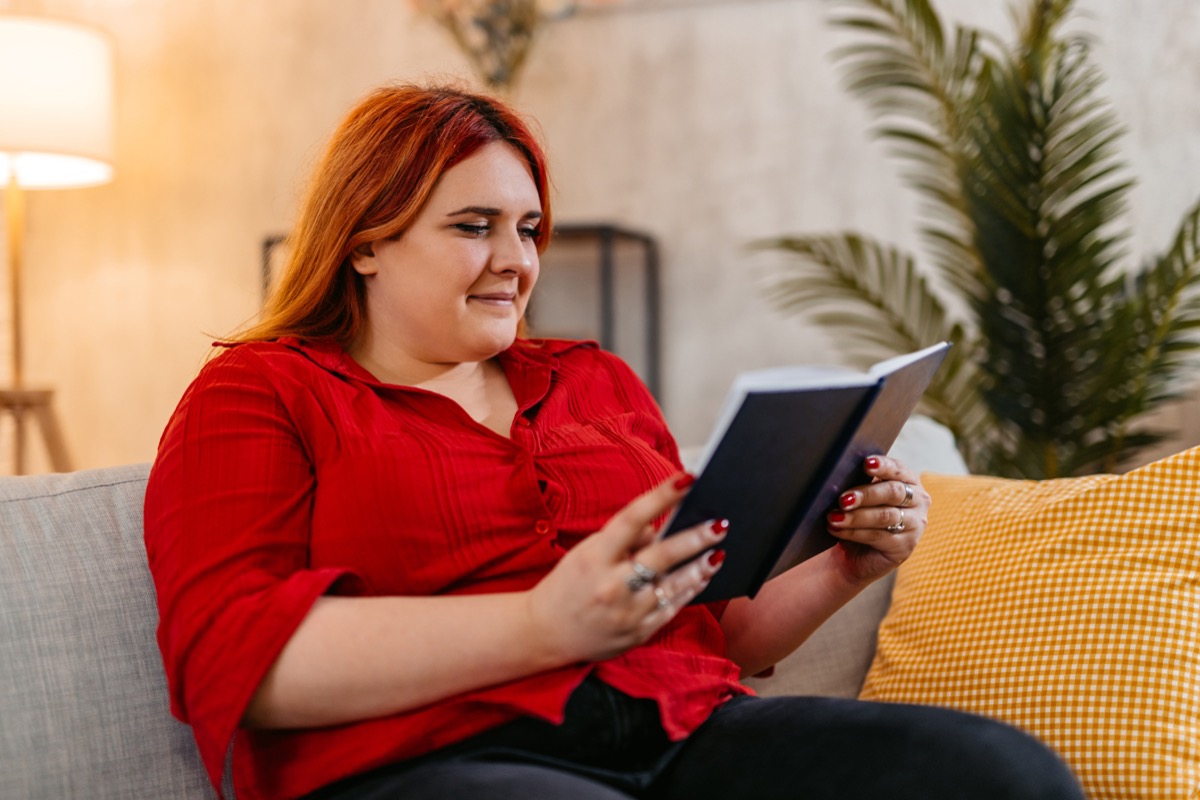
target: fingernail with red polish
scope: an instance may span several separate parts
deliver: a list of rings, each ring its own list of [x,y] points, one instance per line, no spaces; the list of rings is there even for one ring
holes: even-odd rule
[[[881,463],[879,458],[875,457],[870,457],[866,459],[866,464],[868,469],[874,470],[879,468]]]
[[[841,523],[845,521],[846,515],[840,511],[837,511],[829,513],[828,518],[830,522],[837,523]]]
[[[715,550],[709,554],[708,559],[710,566],[716,567],[722,564],[726,556],[725,550]]]
[[[728,530],[729,526],[729,521],[726,519],[717,519],[710,524],[712,533],[722,537]]]
[[[852,492],[848,492],[841,496],[840,501],[840,505],[844,508],[851,508],[856,504],[857,500],[856,495]]]
[[[685,474],[676,479],[673,485],[674,489],[681,491],[691,486],[695,481],[695,477],[689,473],[685,473]]]

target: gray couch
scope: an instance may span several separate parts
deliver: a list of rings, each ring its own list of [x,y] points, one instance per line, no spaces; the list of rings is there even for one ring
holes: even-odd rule
[[[142,502],[149,465],[142,464],[55,475],[0,479],[0,713],[0,798],[93,798],[97,800],[212,797],[189,729],[170,716],[164,675],[155,642],[157,612],[142,539]]]
[[[86,798],[93,800],[185,799],[213,797],[188,728],[170,715],[164,676],[155,641],[157,612],[142,539],[142,503],[149,467],[148,463],[52,475],[0,478],[0,798],[7,800]],[[795,692],[851,696],[857,693],[872,656],[876,626],[887,606],[889,585],[881,582],[844,609],[771,677],[755,684],[764,693]],[[931,465],[955,468],[954,461]]]

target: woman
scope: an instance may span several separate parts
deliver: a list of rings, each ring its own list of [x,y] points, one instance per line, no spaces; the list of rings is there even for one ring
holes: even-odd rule
[[[816,700],[752,698],[738,678],[763,671],[793,649],[839,606],[908,557],[923,528],[929,501],[915,473],[885,456],[867,459],[873,482],[845,494],[828,527],[843,543],[767,584],[756,599],[688,606],[720,567],[725,524],[720,519],[660,541],[654,530],[691,483],[656,405],[625,364],[590,344],[517,338],[551,224],[544,154],[520,117],[493,100],[446,88],[399,87],[380,90],[361,103],[335,133],[294,230],[289,264],[260,324],[227,345],[188,389],[164,434],[146,495],[146,541],[161,606],[160,641],[176,714],[191,724],[215,787],[232,738],[234,784],[240,798],[647,797],[853,797],[920,787],[923,797],[1077,797],[1066,771],[1034,742],[1006,728],[949,712]]]

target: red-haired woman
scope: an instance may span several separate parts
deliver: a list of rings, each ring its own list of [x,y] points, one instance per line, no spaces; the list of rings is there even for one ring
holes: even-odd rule
[[[653,526],[688,490],[675,445],[652,398],[623,362],[588,343],[521,339],[519,327],[551,229],[544,153],[522,119],[495,100],[448,88],[396,87],[374,92],[340,125],[319,168],[290,242],[290,260],[259,324],[225,345],[186,391],[163,436],[145,500],[146,543],[160,602],[159,636],[175,713],[190,724],[215,787],[232,741],[233,784],[240,798],[631,798],[1078,797],[1067,772],[1031,739],[999,725],[947,711],[814,699],[758,699],[738,681],[784,657],[839,606],[908,556],[923,527],[929,499],[913,472],[885,456],[868,460],[873,481],[830,517],[830,529],[845,542],[769,583],[753,601],[688,606],[720,566],[725,525],[719,520],[660,541]]]

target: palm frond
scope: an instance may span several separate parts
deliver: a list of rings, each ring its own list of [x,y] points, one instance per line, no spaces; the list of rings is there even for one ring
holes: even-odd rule
[[[930,0],[835,0],[832,21],[856,39],[835,52],[850,91],[865,101],[877,119],[873,131],[902,162],[902,178],[921,198],[920,236],[934,269],[963,305],[950,314],[909,255],[852,233],[786,238],[757,243],[796,255],[771,289],[775,301],[787,310],[803,312],[838,331],[845,351],[861,365],[944,338],[957,343],[927,396],[929,413],[952,428],[973,471],[1036,478],[1113,469],[1163,434],[1146,426],[1146,413],[1179,393],[1200,359],[1200,202],[1187,213],[1168,251],[1127,276],[1129,232],[1125,219],[1131,180],[1118,150],[1125,131],[1102,93],[1103,75],[1091,60],[1088,40],[1061,32],[1074,0],[1027,0],[1017,19],[1017,39],[1010,47],[988,32],[959,27],[950,35]]]
[[[983,339],[989,343],[989,356],[983,367],[991,379],[987,400],[994,414],[1019,433],[1023,455],[1013,455],[1013,469],[1037,478],[1077,467],[1079,453],[1093,440],[1106,438],[1107,431],[1077,410],[1095,386],[1105,364],[1082,344],[1106,340],[1105,320],[1111,316],[1115,296],[1114,267],[1122,255],[1127,232],[1113,224],[1123,213],[1130,182],[1121,178],[1124,168],[1114,147],[1123,133],[1108,105],[1094,98],[1099,80],[1080,41],[1061,42],[1052,35],[1055,19],[1039,18],[1026,27],[1027,35],[1011,56],[988,58],[988,83],[980,86],[970,130],[977,158],[964,182],[987,294],[974,305]],[[1089,304],[1067,302],[1072,296],[1088,298]]]
[[[831,234],[802,237],[787,237],[754,243],[754,247],[781,250],[796,255],[780,273],[772,285],[771,295],[782,308],[811,311],[818,320],[835,324],[846,337],[845,349],[862,367],[886,357],[906,353],[945,338],[954,323],[909,254],[854,234]]]
[[[1070,13],[1074,4],[1074,0],[1031,0],[1023,16],[1018,11],[1014,16],[1017,27],[1017,40],[1035,49],[1043,49],[1052,38],[1054,32]],[[1024,77],[1032,77],[1027,72]]]
[[[952,430],[969,465],[981,443],[996,426],[978,396],[984,382],[976,365],[980,350],[968,331],[949,313],[910,255],[855,234],[830,234],[804,237],[786,237],[754,243],[756,248],[782,250],[794,256],[774,277],[769,294],[779,307],[790,312],[808,312],[816,321],[839,332],[838,344],[851,362],[864,368],[879,360],[945,340],[956,343],[925,396],[922,410]]]
[[[964,126],[962,97],[979,81],[978,73],[984,64],[980,35],[969,29],[957,28],[949,47],[945,27],[929,0],[853,0],[835,5],[831,19],[835,25],[862,33],[866,41],[838,48],[833,55],[844,71],[848,90],[862,97],[879,121],[872,133],[886,141],[892,154],[911,165],[900,177],[922,196],[922,237],[940,242],[958,241],[954,257],[944,257],[935,247],[934,266],[953,284],[973,288],[980,268],[969,245],[974,234],[959,180],[967,156],[962,147]]]
[[[1127,323],[1122,331],[1127,337],[1128,354],[1121,361],[1127,375],[1123,397],[1127,409],[1114,420],[1115,437],[1121,442],[1122,455],[1127,446],[1130,428],[1140,414],[1164,401],[1177,398],[1184,386],[1181,376],[1198,363],[1196,355],[1200,350],[1200,201],[1185,216],[1169,249],[1130,278],[1122,295],[1128,309],[1121,319]]]

